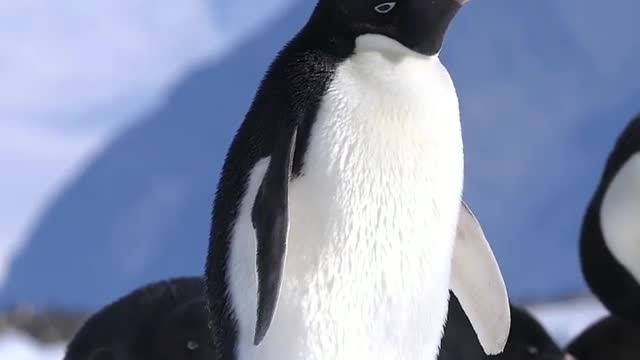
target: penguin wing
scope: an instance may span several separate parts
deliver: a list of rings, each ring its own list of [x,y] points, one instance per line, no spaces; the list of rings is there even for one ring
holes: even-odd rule
[[[460,215],[454,247],[452,263],[450,288],[458,299],[473,328],[484,351],[488,356],[503,352],[510,330],[510,309],[506,287],[496,260],[480,225],[466,203],[462,201]]]
[[[284,267],[289,226],[288,207],[288,189],[292,168],[292,164],[297,131],[297,125],[292,121],[286,128],[279,132],[280,136],[275,142],[269,165],[256,196],[251,215],[257,241],[257,251],[256,258],[258,285],[257,319],[254,337],[254,345],[260,344],[266,334],[274,316],[282,280]]]

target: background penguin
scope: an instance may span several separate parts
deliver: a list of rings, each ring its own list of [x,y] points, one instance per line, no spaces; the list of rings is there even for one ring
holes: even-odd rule
[[[620,319],[613,316],[609,316],[600,320],[588,328],[568,345],[567,352],[572,354],[577,360],[636,360],[640,359],[640,326],[636,323]]]
[[[640,220],[640,156],[640,116],[636,116],[624,130],[618,139],[608,159],[599,184],[591,200],[583,220],[580,245],[580,251],[582,271],[590,288],[611,313],[623,318],[640,324]]]
[[[138,289],[102,309],[89,318],[74,337],[68,346],[64,360],[203,360],[213,358],[214,354],[208,335],[207,313],[204,295],[204,283],[202,277],[185,277],[154,283]]]
[[[463,185],[463,155],[457,96],[449,74],[438,59],[445,32],[464,0],[320,0],[304,28],[287,44],[272,63],[227,154],[214,203],[206,274],[213,333],[221,359],[329,359],[372,358],[435,359],[446,314],[449,285],[458,296],[486,352],[501,352],[508,333],[509,311],[504,284],[485,237],[471,239],[453,249]]]
[[[503,352],[497,355],[485,355],[474,331],[469,321],[455,295],[451,294],[449,305],[448,316],[438,360],[486,360],[490,359],[501,360],[573,360],[570,356],[564,354],[540,323],[524,309],[511,304],[511,326],[509,336]]]
[[[157,329],[150,329],[153,334],[152,341],[152,355],[149,359],[156,360],[211,360],[214,354],[210,344],[208,324],[208,314],[206,308],[206,302],[204,296],[198,296],[197,298],[186,302],[180,305],[165,316],[164,320],[160,323]]]

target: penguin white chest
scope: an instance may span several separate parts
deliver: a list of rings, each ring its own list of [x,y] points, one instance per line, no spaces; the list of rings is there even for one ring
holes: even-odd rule
[[[299,359],[304,360],[391,359],[435,359],[446,315],[453,240],[458,219],[463,181],[463,155],[457,96],[449,75],[437,58],[420,56],[385,38],[373,37],[361,39],[355,54],[339,66],[321,104],[311,132],[301,175],[290,183],[289,202],[290,226],[286,265],[278,308],[269,331],[262,344],[256,348],[251,344],[255,319],[255,302],[255,296],[234,301],[236,308],[241,307],[239,359]],[[251,178],[247,199],[252,199],[260,180]],[[255,275],[246,277],[249,294],[255,294]],[[247,251],[237,253],[255,254],[255,245],[247,244]],[[240,222],[250,219],[244,209]],[[265,170],[257,169],[253,175],[263,174]],[[266,169],[266,161],[257,166]],[[236,257],[235,264],[245,263]],[[249,230],[250,224],[240,225]]]
[[[621,168],[615,176],[605,193],[602,203],[600,215],[601,225],[606,245],[616,259],[636,280],[640,283],[640,224],[638,220],[640,216],[640,154],[634,154]]]

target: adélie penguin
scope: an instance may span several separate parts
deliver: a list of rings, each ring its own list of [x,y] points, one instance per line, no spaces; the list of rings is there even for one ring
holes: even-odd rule
[[[273,359],[436,359],[446,313],[449,287],[459,296],[486,353],[500,352],[508,335],[509,311],[505,286],[490,248],[474,228],[478,224],[461,200],[463,181],[463,152],[457,95],[449,74],[438,58],[445,32],[464,0],[319,0],[305,27],[279,52],[260,85],[253,102],[228,151],[214,201],[209,249],[206,268],[207,292],[217,358],[226,360]],[[467,236],[453,247],[459,222]]]
[[[619,137],[608,159],[599,184],[591,200],[584,217],[581,231],[580,250],[582,272],[590,288],[611,313],[627,320],[640,324],[640,142],[640,114],[630,122]]]
[[[215,354],[209,334],[206,303],[204,295],[204,282],[202,277],[181,277],[149,284],[135,290],[103,308],[91,316],[78,331],[68,345],[64,360],[210,360]]]

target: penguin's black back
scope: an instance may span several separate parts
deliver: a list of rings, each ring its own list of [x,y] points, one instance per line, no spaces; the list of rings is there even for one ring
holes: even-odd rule
[[[623,320],[614,316],[609,316],[602,319],[587,329],[568,345],[567,351],[579,360],[636,360],[640,359],[640,326],[635,323]]]
[[[206,290],[212,325],[212,336],[218,353],[216,359],[232,359],[238,331],[238,326],[233,314],[228,284],[229,274],[227,266],[235,220],[239,214],[239,208],[245,194],[250,172],[259,160],[271,154],[278,134],[292,121],[299,121],[293,160],[292,177],[300,176],[311,130],[320,103],[338,65],[352,54],[355,42],[331,36],[326,32],[333,27],[326,17],[317,16],[320,10],[318,5],[308,23],[277,55],[260,84],[250,108],[234,138],[228,151],[219,181],[214,201],[206,268]]]
[[[501,360],[563,360],[563,354],[561,350],[538,321],[527,312],[511,304],[511,330],[504,350],[500,355],[489,356],[485,355],[470,322],[461,307],[459,302],[453,293],[450,293],[449,310],[438,360],[486,360],[490,359]]]
[[[592,291],[607,308],[610,312],[624,318],[636,321],[640,324],[640,285],[622,265],[617,262],[607,247],[602,233],[600,214],[602,203],[608,187],[619,171],[634,153],[640,151],[640,115],[637,115],[627,126],[619,137],[608,159],[599,184],[590,202],[584,217],[581,230],[580,245],[581,268],[586,281]]]
[[[155,331],[164,320],[167,315],[184,303],[198,298],[202,300],[204,295],[203,277],[183,277],[149,284],[134,291],[101,309],[89,318],[79,330],[69,344],[64,360],[88,360],[91,354],[100,354],[99,359],[112,357],[115,360],[142,360],[151,359],[150,354],[153,347],[153,338]],[[206,324],[206,310],[203,303],[202,321]]]

